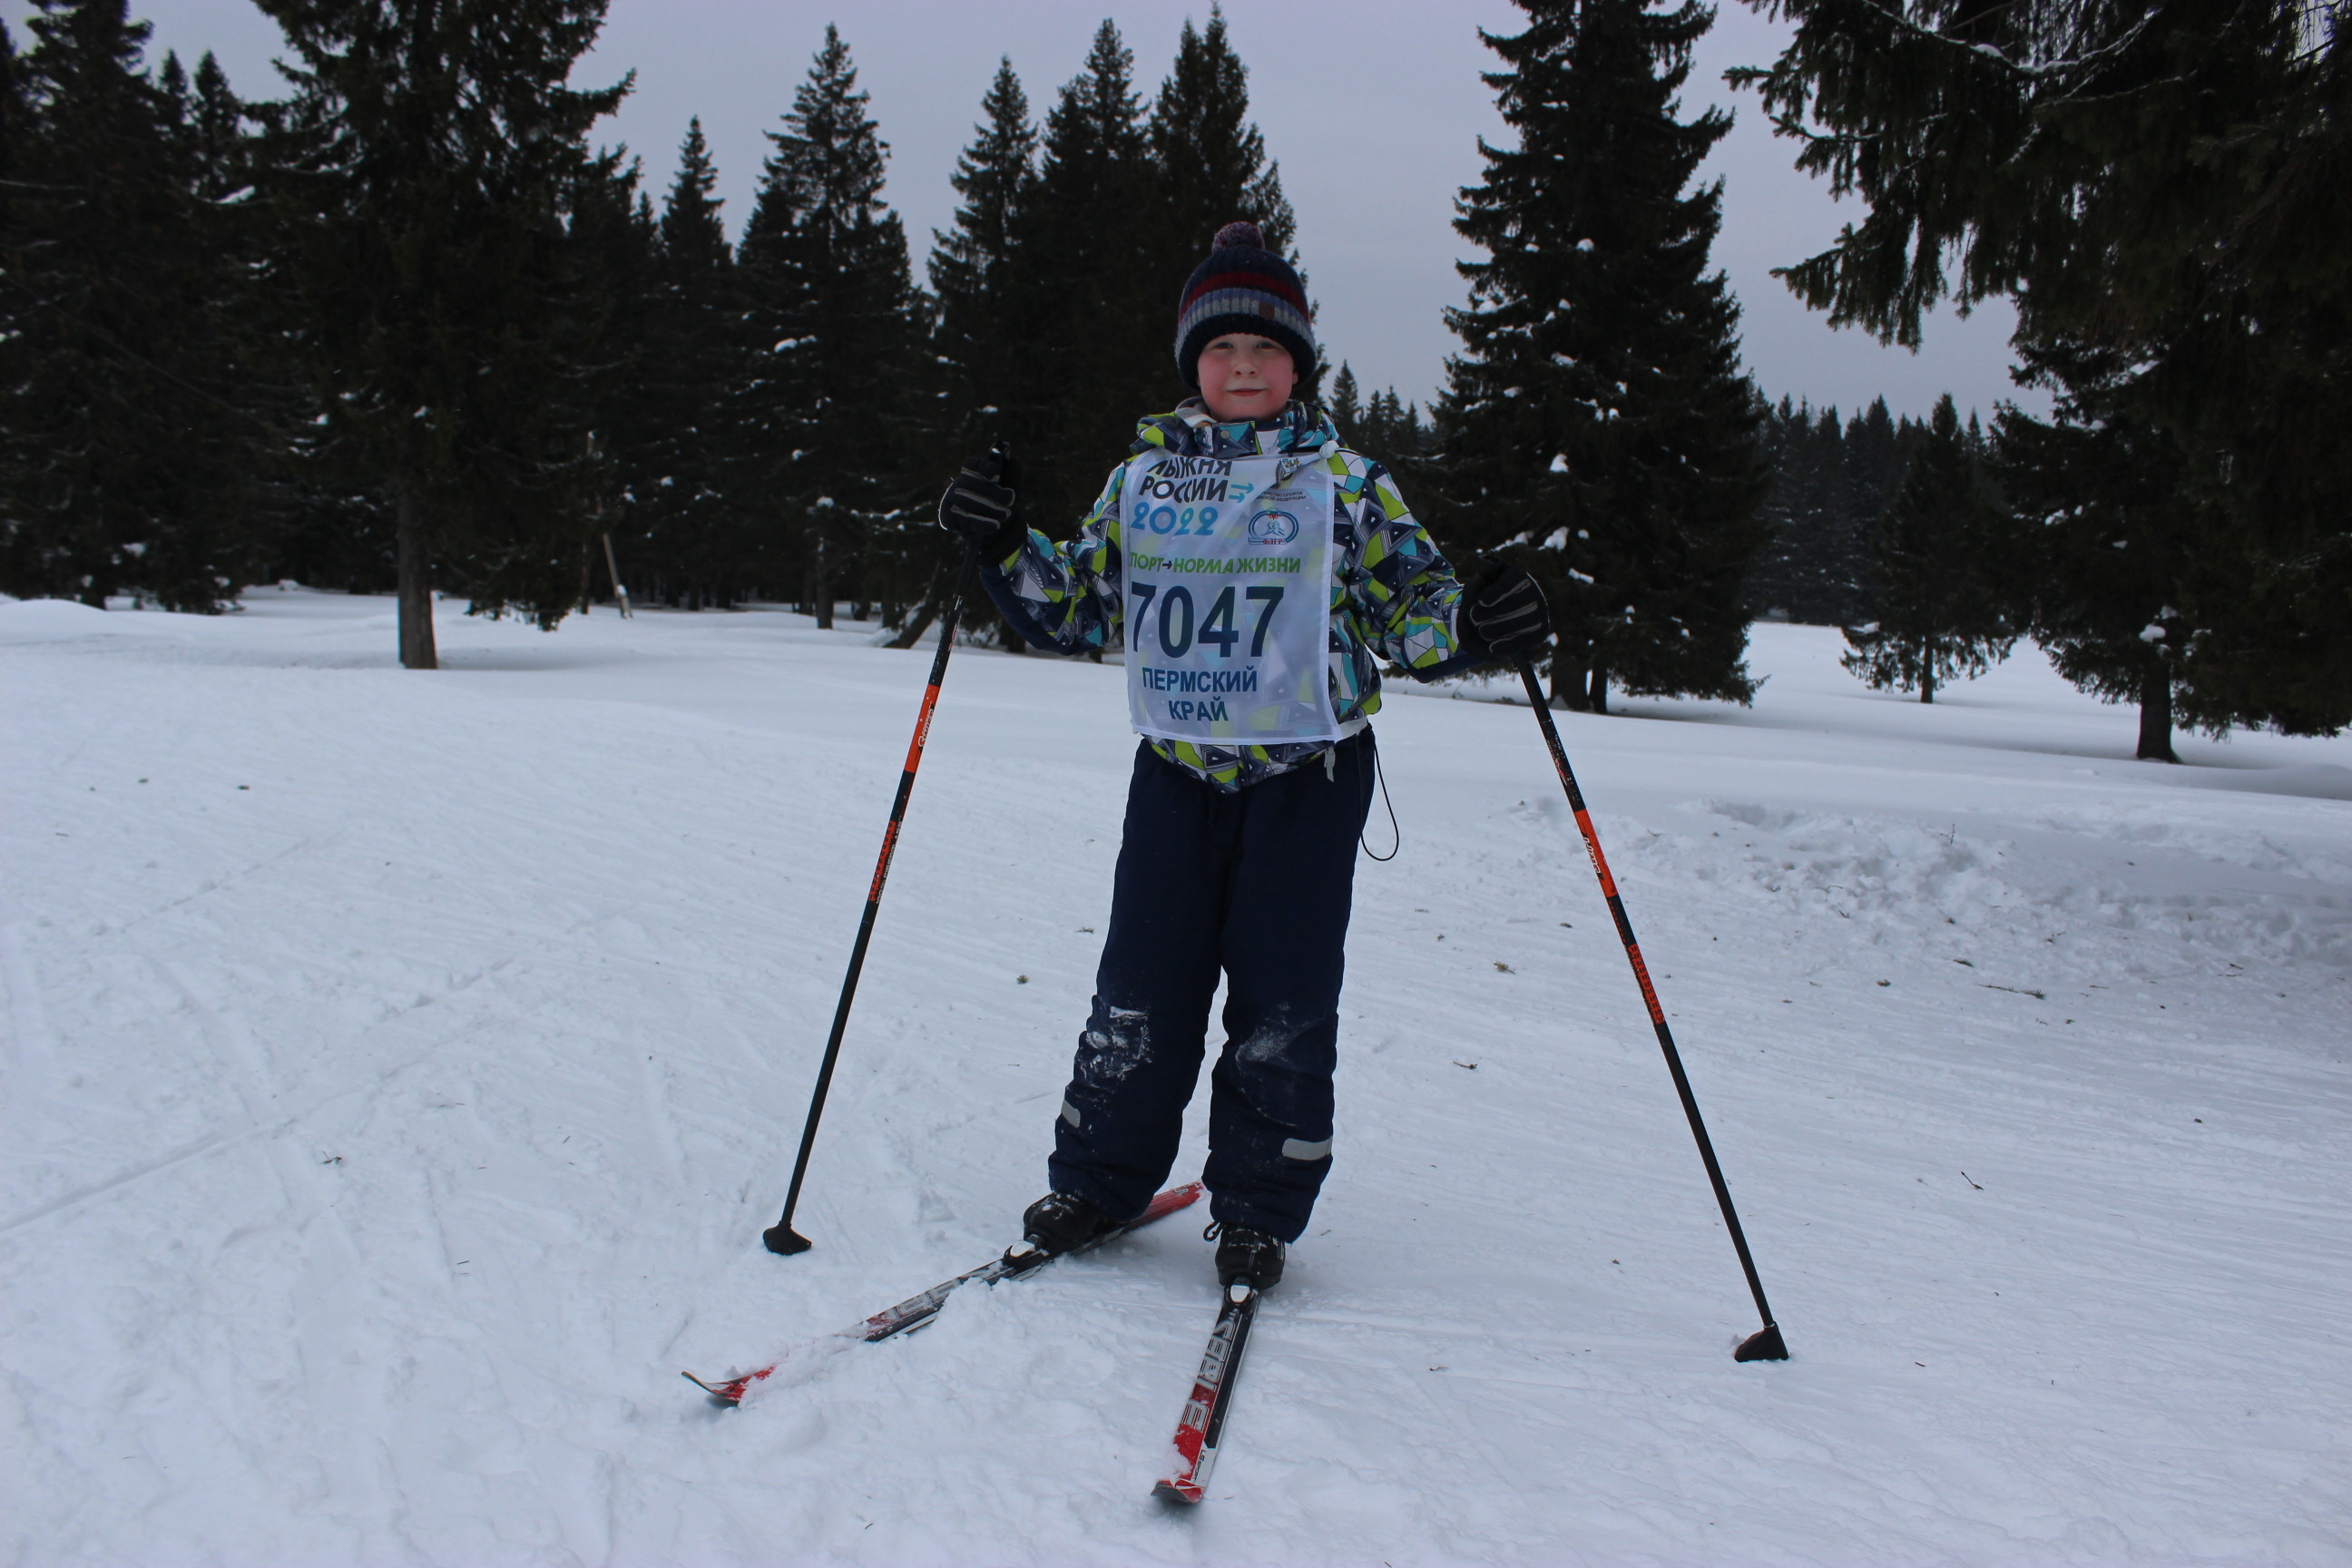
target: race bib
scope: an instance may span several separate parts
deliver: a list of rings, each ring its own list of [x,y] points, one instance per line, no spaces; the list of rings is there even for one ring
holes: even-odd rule
[[[1333,490],[1327,461],[1316,452],[1243,458],[1192,458],[1154,451],[1130,462],[1121,487],[1126,591],[1126,668],[1132,727],[1145,736],[1234,746],[1332,741],[1340,734],[1328,695]]]

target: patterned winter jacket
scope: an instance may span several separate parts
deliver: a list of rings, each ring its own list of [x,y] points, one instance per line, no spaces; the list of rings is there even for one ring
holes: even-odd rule
[[[1328,458],[1334,498],[1328,690],[1343,735],[1355,733],[1381,706],[1378,655],[1428,680],[1471,667],[1487,657],[1456,619],[1463,589],[1425,531],[1409,512],[1382,464],[1341,447]],[[1033,528],[1015,552],[982,569],[982,583],[1011,625],[1035,647],[1068,654],[1109,647],[1123,627],[1122,463],[1112,474],[1074,540],[1058,546]],[[1266,428],[1249,422],[1218,424],[1193,397],[1172,412],[1140,420],[1129,458],[1158,447],[1183,456],[1244,458],[1318,449],[1337,435],[1321,410],[1293,403]],[[1148,741],[1157,754],[1228,793],[1313,762],[1329,749],[1329,742],[1225,746],[1153,737]]]

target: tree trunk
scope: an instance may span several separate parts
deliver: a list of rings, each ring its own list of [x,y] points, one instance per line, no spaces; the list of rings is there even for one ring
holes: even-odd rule
[[[626,588],[619,575],[616,556],[609,532],[605,532],[601,537],[614,601],[622,618],[629,618],[633,614]]]
[[[429,559],[422,522],[415,500],[404,485],[396,505],[396,555],[399,654],[402,667],[412,669],[437,669]]]
[[[83,605],[103,611],[107,606],[108,585],[100,573],[94,571],[85,579],[78,598]],[[102,500],[93,520],[92,537],[102,541],[107,538]]]
[[[898,632],[886,646],[898,649],[910,648],[915,645],[945,606],[942,593],[943,570],[935,568],[932,577],[922,598],[914,608]]]
[[[1932,653],[1922,661],[1920,701],[1924,704],[1932,704],[1936,689],[1935,664]]]
[[[936,618],[938,606],[934,601],[927,599],[910,616],[902,628],[886,646],[898,650],[913,647]]]
[[[812,554],[809,570],[810,592],[817,629],[831,630],[834,626],[833,584],[830,576],[824,542],[820,538]]]
[[[2172,681],[2168,666],[2160,658],[2151,663],[2143,677],[2139,707],[2139,726],[2137,758],[2175,763],[2179,762],[2170,742],[2172,724]]]
[[[1579,711],[1586,710],[1587,703],[1587,668],[1563,652],[1555,652],[1549,662],[1550,690],[1548,704],[1555,710]]]
[[[1589,711],[1598,714],[1609,713],[1607,705],[1609,675],[1605,667],[1595,664],[1591,672],[1589,692]]]

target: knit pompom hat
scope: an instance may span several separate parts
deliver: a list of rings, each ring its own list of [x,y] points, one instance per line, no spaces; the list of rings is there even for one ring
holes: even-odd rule
[[[1180,297],[1175,345],[1177,366],[1184,384],[1197,387],[1199,355],[1213,340],[1226,333],[1247,332],[1269,339],[1287,349],[1302,379],[1311,373],[1317,359],[1310,308],[1298,275],[1281,257],[1266,248],[1262,232],[1255,223],[1241,220],[1223,226],[1213,238],[1212,253],[1192,272]]]

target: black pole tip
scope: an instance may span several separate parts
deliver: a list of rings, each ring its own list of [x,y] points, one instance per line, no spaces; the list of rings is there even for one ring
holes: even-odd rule
[[[814,1244],[782,1223],[764,1230],[762,1239],[768,1250],[780,1256],[792,1256],[810,1250]]]
[[[1735,1352],[1735,1361],[1741,1363],[1759,1361],[1785,1361],[1790,1357],[1778,1325],[1768,1323],[1766,1327],[1742,1342]]]

